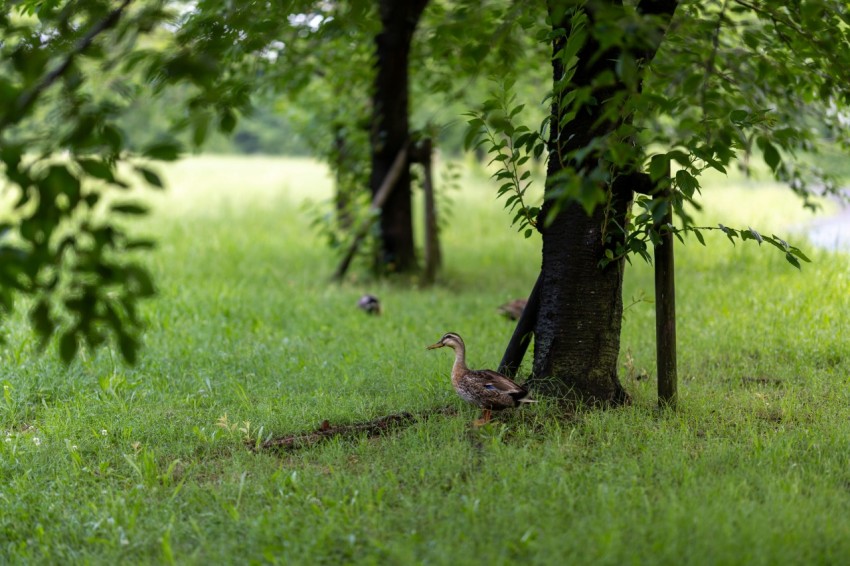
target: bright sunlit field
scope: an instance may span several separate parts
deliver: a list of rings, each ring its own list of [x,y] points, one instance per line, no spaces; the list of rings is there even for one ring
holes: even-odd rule
[[[322,166],[307,159],[204,157],[189,158],[161,170],[170,183],[167,192],[149,196],[155,212],[133,229],[157,239],[157,250],[144,257],[157,283],[158,295],[144,306],[147,328],[138,365],[126,367],[112,350],[87,353],[66,368],[52,347],[41,353],[20,312],[5,322],[0,371],[0,563],[187,564],[416,564],[797,564],[840,563],[850,550],[850,258],[809,246],[799,228],[814,218],[787,189],[736,178],[712,178],[705,185],[702,224],[752,228],[788,239],[814,260],[798,272],[773,248],[750,241],[732,246],[722,233],[707,235],[707,248],[691,238],[676,247],[680,407],[675,413],[655,409],[653,269],[638,258],[627,268],[620,376],[634,402],[619,409],[564,411],[549,400],[498,416],[494,425],[475,431],[469,425],[479,414],[456,396],[449,381],[450,353],[424,349],[449,330],[465,337],[471,367],[496,367],[514,327],[495,312],[498,305],[529,292],[540,268],[540,238],[517,235],[485,175],[466,163],[459,189],[447,195],[442,239],[444,267],[437,285],[425,288],[410,279],[373,281],[359,264],[342,285],[329,283],[337,258],[311,228],[304,201],[329,199],[333,181]],[[453,409],[379,437],[340,438],[292,452],[253,451],[244,443],[317,429],[325,419],[335,426],[404,411],[416,413],[449,405]],[[381,298],[385,314],[370,318],[355,307],[366,291]]]

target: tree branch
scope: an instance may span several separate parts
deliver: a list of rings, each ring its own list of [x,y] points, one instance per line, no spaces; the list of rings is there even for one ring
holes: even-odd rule
[[[102,20],[96,23],[85,36],[80,39],[73,49],[57,67],[45,75],[29,89],[19,96],[14,106],[0,120],[0,132],[9,126],[23,119],[42,93],[67,72],[76,57],[89,48],[97,36],[107,30],[112,28],[117,24],[126,8],[133,0],[123,0],[120,6],[111,12]]]
[[[732,0],[737,4],[747,8],[757,13],[770,19],[777,28],[779,24],[781,24],[787,27],[807,40],[816,43],[816,41],[802,28],[792,21],[780,17],[775,13],[767,10],[753,3],[743,0]]]
[[[679,3],[678,0],[643,0],[638,3],[637,10],[641,15],[659,17],[660,21],[660,32],[662,32],[662,36],[665,34]],[[662,41],[658,41],[655,45],[649,47],[643,55],[646,64],[653,59]]]

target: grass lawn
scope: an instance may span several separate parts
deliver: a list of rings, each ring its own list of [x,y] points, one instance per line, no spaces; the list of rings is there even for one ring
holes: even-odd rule
[[[158,284],[158,296],[143,309],[148,326],[139,363],[129,368],[110,350],[89,353],[65,368],[53,348],[40,354],[20,312],[5,323],[0,374],[0,563],[357,564],[812,564],[841,563],[850,551],[850,258],[814,250],[792,237],[814,260],[798,272],[775,249],[749,242],[732,247],[722,234],[676,246],[680,387],[680,410],[660,413],[655,408],[652,269],[638,260],[627,270],[620,376],[634,403],[622,409],[564,414],[547,400],[498,417],[491,427],[469,428],[477,413],[450,389],[450,353],[424,350],[448,330],[466,338],[471,367],[496,367],[513,327],[495,313],[497,305],[529,292],[539,268],[540,238],[523,239],[513,231],[491,184],[479,176],[464,177],[463,190],[451,195],[453,205],[443,239],[445,268],[438,287],[369,281],[356,273],[343,285],[328,284],[335,260],[309,228],[302,201],[326,199],[332,186],[322,167],[305,160],[200,157],[178,163],[165,170],[172,189],[154,199],[157,212],[137,229],[158,239],[160,247],[145,258]],[[784,236],[811,217],[787,190],[718,177],[707,185],[704,220]],[[402,411],[422,411],[447,405],[457,409],[378,438],[335,439],[301,451],[253,453],[243,442],[315,429],[324,419],[337,426]],[[354,306],[363,292],[379,295],[385,315],[369,318]]]

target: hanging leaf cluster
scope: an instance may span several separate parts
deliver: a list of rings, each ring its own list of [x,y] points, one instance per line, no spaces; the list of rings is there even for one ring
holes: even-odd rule
[[[249,108],[251,83],[245,78],[256,69],[268,37],[262,36],[255,42],[243,41],[241,24],[252,23],[251,36],[259,27],[260,5],[247,3],[240,8],[224,2],[183,3],[162,1],[104,0],[50,1],[25,0],[3,4],[0,13],[0,169],[13,202],[0,227],[0,308],[9,313],[16,295],[31,295],[35,301],[29,317],[44,346],[57,334],[61,359],[70,361],[83,343],[93,348],[112,340],[125,359],[131,362],[136,358],[143,322],[138,313],[138,303],[154,294],[154,284],[135,252],[153,247],[152,241],[132,235],[126,221],[147,214],[147,205],[129,197],[128,190],[137,180],[156,190],[164,186],[151,162],[176,160],[185,150],[185,131],[196,145],[202,143],[211,129],[232,132],[239,113]],[[173,88],[185,89],[181,112],[175,112],[168,133],[132,151],[120,123],[140,97],[159,96]],[[217,11],[227,4],[233,11]]]
[[[637,207],[624,226],[607,226],[604,264],[634,254],[649,259],[648,245],[657,240],[661,212],[672,206],[681,228],[663,228],[694,233],[715,228],[695,227],[689,210],[699,209],[700,178],[709,169],[725,174],[735,163],[752,171],[753,159],[761,158],[765,173],[788,185],[811,208],[817,196],[841,195],[834,177],[811,166],[811,155],[825,142],[847,145],[850,135],[850,48],[850,28],[850,9],[843,1],[821,0],[781,3],[738,0],[615,3],[610,2],[581,3],[549,0],[548,21],[538,31],[539,41],[553,46],[557,72],[548,101],[552,108],[545,154],[550,161],[545,196],[549,203],[546,221],[574,202],[590,213],[598,206],[610,206],[613,185],[627,181],[638,194]],[[498,89],[493,102],[471,116],[468,125],[470,147],[481,142],[500,166],[499,193],[513,196],[509,208],[520,207],[519,221],[535,208],[527,203],[517,164],[541,151],[545,127],[532,132],[511,122],[517,114],[502,102],[512,97]],[[782,251],[793,266],[806,256],[776,236],[762,239]],[[724,228],[728,235],[746,240],[756,231]],[[591,142],[576,144],[575,132],[592,132]]]

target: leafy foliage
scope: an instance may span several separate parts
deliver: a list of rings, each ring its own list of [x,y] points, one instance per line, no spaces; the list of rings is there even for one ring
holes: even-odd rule
[[[151,160],[175,160],[184,150],[177,133],[190,129],[196,142],[202,142],[210,117],[216,115],[218,129],[232,131],[237,109],[246,105],[246,85],[238,79],[226,80],[220,51],[190,52],[186,35],[164,31],[167,25],[194,21],[183,5],[157,1],[148,2],[88,0],[77,2],[42,2],[32,0],[5,4],[0,11],[0,70],[0,160],[11,207],[5,216],[0,237],[0,306],[8,313],[13,307],[15,294],[32,295],[34,302],[30,317],[43,345],[58,332],[60,357],[69,362],[83,342],[92,348],[103,344],[111,333],[124,359],[135,360],[142,323],[137,311],[137,302],[154,294],[154,283],[133,252],[150,248],[153,243],[131,236],[123,219],[145,215],[148,209],[125,195],[134,175],[154,189],[162,189],[163,181],[148,164]],[[174,121],[168,134],[148,142],[136,152],[129,151],[126,134],[118,124],[137,98],[158,94],[175,85],[190,85],[184,116]]]
[[[113,65],[132,47],[125,34],[153,16],[147,8],[128,15],[128,1],[110,11],[110,3],[88,3],[85,9],[71,13],[69,6],[24,1],[14,12],[8,6],[0,18],[3,30],[3,59],[2,104],[5,110],[0,119],[0,157],[12,206],[3,226],[0,280],[0,299],[7,314],[12,308],[15,293],[31,294],[35,300],[30,317],[44,344],[57,331],[61,332],[60,353],[66,362],[74,356],[81,340],[93,347],[105,342],[108,330],[114,333],[119,350],[127,360],[135,360],[140,324],[136,302],[153,294],[153,285],[146,270],[127,256],[129,251],[150,247],[150,242],[130,237],[117,221],[108,220],[106,213],[123,216],[145,214],[145,208],[129,200],[104,198],[107,188],[123,191],[130,185],[118,171],[123,145],[122,133],[113,124],[119,109],[109,97],[95,95],[86,73]],[[155,172],[139,164],[134,172],[153,186],[162,186]]]
[[[582,6],[572,2],[551,2],[547,24],[538,27],[537,36],[542,43],[556,42],[555,57],[562,69],[549,96],[553,110],[547,156],[550,162],[545,198],[553,202],[544,221],[550,221],[567,202],[579,202],[589,214],[596,207],[610,205],[610,186],[647,177],[651,187],[631,187],[643,193],[669,191],[670,199],[641,197],[626,226],[609,225],[609,244],[602,264],[634,253],[648,259],[647,244],[657,240],[658,220],[671,205],[683,227],[673,231],[699,232],[710,228],[694,226],[686,205],[699,208],[700,175],[710,169],[725,173],[734,162],[748,164],[750,155],[760,155],[770,174],[801,196],[805,206],[814,207],[813,195],[839,194],[834,178],[809,166],[801,155],[818,150],[818,141],[827,136],[846,144],[850,133],[850,100],[849,49],[835,55],[833,45],[850,45],[849,14],[846,4],[829,0],[811,0],[786,6],[774,3],[720,0],[705,2],[680,2],[669,25],[663,14],[652,13],[650,1],[621,6],[612,2],[595,2]],[[512,94],[503,90],[467,123],[469,145],[487,142],[487,150],[501,166],[495,177],[500,181],[499,194],[510,194],[505,207],[521,209],[515,221],[538,209],[522,201],[527,188],[516,168],[532,155],[540,156],[545,125],[536,132],[514,122],[522,105],[514,105]],[[588,128],[583,121],[590,114],[597,116],[590,143],[575,145],[565,133],[572,127]],[[764,239],[784,252],[788,261],[798,267],[803,253],[777,238]],[[593,60],[580,63],[578,53],[589,45],[594,51]],[[750,230],[728,230],[727,234],[749,239]],[[599,62],[613,59],[608,68]]]
[[[527,193],[533,182],[531,165],[539,160],[546,149],[545,138],[541,132],[532,131],[525,125],[514,126],[513,121],[523,111],[524,105],[516,103],[516,96],[511,92],[512,83],[506,83],[501,85],[496,96],[484,102],[480,111],[470,112],[465,143],[467,149],[476,149],[484,144],[488,154],[493,155],[489,165],[497,164],[497,169],[493,176],[500,184],[497,193],[499,197],[507,195],[504,206],[514,214],[512,225],[518,225],[518,230],[523,231],[526,238],[530,237],[537,225],[537,217],[540,211],[539,207],[529,205]]]

